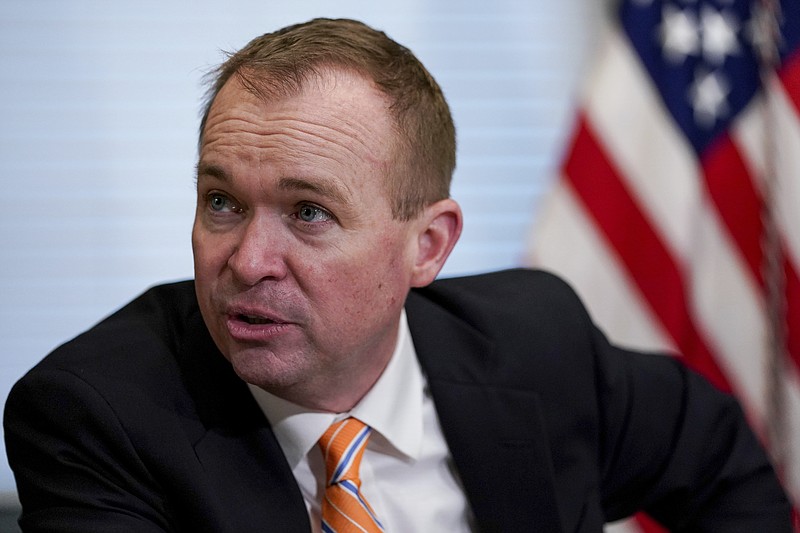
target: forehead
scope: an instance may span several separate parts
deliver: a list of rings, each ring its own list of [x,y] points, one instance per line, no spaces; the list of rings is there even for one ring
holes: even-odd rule
[[[345,149],[355,159],[385,163],[391,159],[396,143],[395,129],[388,98],[376,88],[373,82],[358,74],[345,70],[327,69],[308,77],[298,90],[287,93],[259,89],[255,74],[250,73],[246,85],[237,74],[227,81],[212,103],[204,129],[201,147],[201,156],[210,149],[244,147],[277,141],[306,141],[320,151],[329,145]]]

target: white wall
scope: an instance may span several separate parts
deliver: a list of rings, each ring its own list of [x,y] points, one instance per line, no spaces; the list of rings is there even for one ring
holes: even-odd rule
[[[0,161],[3,205],[0,211],[0,399],[4,400],[13,382],[53,347],[86,328],[153,283],[192,276],[189,234],[193,212],[193,170],[202,73],[221,60],[220,50],[234,50],[258,34],[317,16],[355,17],[380,28],[415,51],[440,82],[450,102],[459,132],[459,164],[452,193],[466,211],[466,229],[444,275],[490,270],[517,265],[539,201],[554,172],[570,122],[574,94],[594,38],[603,4],[594,0],[368,1],[251,0],[204,1],[4,0],[0,4]],[[13,491],[13,480],[1,450],[0,491]]]

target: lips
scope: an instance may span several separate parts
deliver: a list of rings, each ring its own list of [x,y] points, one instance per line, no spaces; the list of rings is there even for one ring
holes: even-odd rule
[[[229,318],[251,324],[255,325],[270,324],[283,324],[291,321],[284,317],[280,312],[257,305],[238,305],[234,304],[228,306],[225,313]]]
[[[269,341],[293,328],[295,324],[270,311],[252,309],[230,308],[226,314],[226,324],[229,335],[236,341],[252,343],[254,342],[261,343]]]

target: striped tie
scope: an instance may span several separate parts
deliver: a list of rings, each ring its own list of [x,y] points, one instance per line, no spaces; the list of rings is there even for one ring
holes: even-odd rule
[[[355,418],[347,418],[332,425],[320,439],[319,444],[325,460],[327,480],[325,494],[322,503],[322,533],[378,533],[383,531],[383,527],[360,492],[359,467],[371,428]]]

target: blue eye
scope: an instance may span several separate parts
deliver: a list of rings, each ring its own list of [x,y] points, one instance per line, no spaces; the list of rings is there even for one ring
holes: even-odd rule
[[[212,195],[209,200],[209,204],[212,210],[221,211],[225,206],[227,202],[225,198],[219,195]]]
[[[237,212],[241,210],[225,195],[217,193],[210,193],[207,197],[208,204],[211,210],[217,212]]]
[[[297,214],[297,217],[304,222],[312,223],[317,222],[323,222],[331,219],[333,217],[327,211],[317,206],[310,204],[304,204],[299,207]]]

